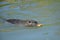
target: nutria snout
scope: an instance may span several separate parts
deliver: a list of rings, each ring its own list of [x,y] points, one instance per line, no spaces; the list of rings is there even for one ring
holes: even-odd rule
[[[33,20],[26,20],[14,19],[10,19],[6,20],[6,21],[13,24],[22,24],[26,26],[42,26],[42,24],[39,24],[37,21]]]

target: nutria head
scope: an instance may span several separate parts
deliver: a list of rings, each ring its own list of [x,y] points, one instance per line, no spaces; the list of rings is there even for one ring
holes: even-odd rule
[[[28,26],[42,26],[42,24],[39,24],[37,21],[33,20],[26,20],[26,21],[25,25]]]

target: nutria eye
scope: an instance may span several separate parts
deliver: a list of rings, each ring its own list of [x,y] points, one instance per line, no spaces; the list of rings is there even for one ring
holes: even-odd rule
[[[37,21],[33,22],[36,24],[37,24]]]

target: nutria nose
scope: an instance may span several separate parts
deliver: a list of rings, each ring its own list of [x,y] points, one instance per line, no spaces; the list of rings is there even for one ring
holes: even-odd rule
[[[43,26],[43,24],[37,24],[37,27]]]

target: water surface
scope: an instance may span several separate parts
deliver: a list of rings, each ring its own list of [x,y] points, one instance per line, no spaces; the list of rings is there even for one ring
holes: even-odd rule
[[[0,10],[0,16],[7,19],[13,18],[14,20],[14,18],[19,19],[33,19],[39,21],[39,23],[41,23],[45,25],[42,27],[25,27],[11,24],[1,19],[3,18],[0,18],[0,32],[1,38],[0,36],[1,40],[60,40],[60,3],[57,1],[42,1],[40,2],[35,3],[37,2],[35,2],[31,4],[25,4],[27,5],[24,4],[22,8],[20,7],[19,3],[16,3],[10,4],[7,2],[0,2],[1,3]]]

